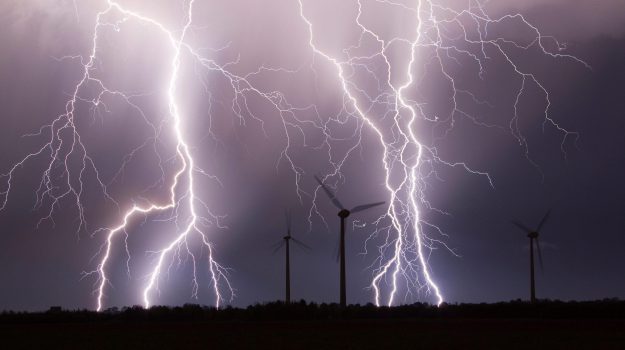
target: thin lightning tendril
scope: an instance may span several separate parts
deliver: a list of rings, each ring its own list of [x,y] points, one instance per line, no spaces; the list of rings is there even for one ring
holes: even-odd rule
[[[425,291],[439,306],[444,300],[441,289],[435,280],[428,261],[433,250],[442,247],[456,254],[444,241],[445,234],[440,228],[424,219],[424,211],[445,212],[432,206],[425,196],[429,180],[438,178],[437,166],[458,168],[483,178],[494,188],[493,180],[487,172],[476,170],[463,161],[449,161],[440,156],[437,144],[454,129],[458,116],[477,126],[507,131],[517,140],[530,163],[539,168],[531,158],[527,140],[519,126],[519,109],[522,98],[531,84],[544,95],[543,130],[549,125],[563,135],[561,149],[565,157],[565,144],[569,138],[577,139],[577,134],[562,127],[550,115],[550,96],[544,84],[531,72],[515,61],[513,50],[537,50],[546,57],[571,60],[590,68],[583,60],[561,52],[566,48],[553,37],[545,36],[519,13],[491,19],[480,2],[472,0],[468,9],[458,10],[442,6],[431,0],[415,0],[413,6],[396,0],[353,0],[357,11],[353,24],[360,32],[359,41],[336,56],[324,51],[306,11],[307,0],[298,0],[298,15],[308,34],[307,45],[312,57],[309,66],[296,69],[262,66],[244,75],[235,74],[229,69],[239,63],[239,59],[223,64],[206,57],[188,43],[187,35],[193,30],[194,0],[185,0],[186,17],[182,30],[174,31],[155,19],[129,9],[114,0],[106,0],[106,7],[98,12],[92,34],[89,56],[65,56],[58,60],[80,61],[82,74],[65,106],[65,112],[35,133],[24,136],[44,138],[42,145],[1,174],[0,212],[7,207],[18,169],[39,158],[47,160],[36,193],[35,209],[46,208],[37,226],[45,221],[52,221],[63,200],[73,200],[78,216],[77,233],[90,230],[93,236],[104,232],[106,239],[94,257],[98,261],[95,269],[84,273],[84,277],[94,276],[98,311],[103,309],[110,280],[107,272],[117,236],[124,236],[127,272],[130,277],[129,231],[137,217],[171,215],[165,220],[175,222],[177,231],[160,250],[150,252],[155,258],[142,293],[144,307],[150,307],[159,289],[159,281],[187,256],[192,264],[192,297],[198,298],[199,285],[198,266],[200,259],[190,246],[191,236],[200,241],[206,256],[210,285],[217,307],[233,299],[236,292],[228,279],[229,270],[216,261],[214,248],[206,232],[209,227],[223,228],[222,221],[196,193],[197,174],[224,186],[218,178],[197,166],[184,127],[185,118],[176,97],[184,58],[195,62],[197,77],[209,73],[218,74],[229,86],[233,96],[229,107],[242,126],[250,120],[258,124],[267,139],[266,122],[248,103],[251,96],[262,99],[274,110],[284,131],[285,144],[276,162],[276,172],[280,164],[286,163],[294,176],[294,188],[301,203],[306,195],[312,197],[308,220],[312,228],[313,216],[317,216],[327,225],[317,206],[318,186],[311,195],[301,187],[305,168],[296,164],[292,142],[293,133],[302,137],[306,147],[309,131],[323,135],[323,140],[314,150],[326,150],[331,170],[322,180],[343,179],[342,166],[361,146],[367,130],[376,136],[382,151],[380,162],[389,204],[385,213],[373,222],[375,229],[365,240],[365,255],[370,245],[375,245],[378,255],[370,267],[373,272],[370,286],[376,305],[398,305],[400,289],[404,289],[404,301]],[[170,49],[169,81],[166,90],[169,120],[154,124],[134,100],[143,94],[133,94],[111,89],[96,75],[103,32],[110,30],[120,33],[122,24],[135,21],[155,30],[165,39]],[[104,181],[79,132],[76,118],[77,104],[89,104],[92,113],[110,112],[104,98],[118,98],[139,114],[152,135],[124,157],[120,168],[109,183]],[[460,86],[450,65],[464,59],[478,67],[477,76],[483,78],[489,61],[495,56],[507,63],[519,79],[508,127],[490,124],[471,114],[463,106],[460,96],[468,97],[474,104],[492,106]],[[266,74],[297,74],[308,68],[317,77],[317,66],[325,63],[331,65],[343,95],[343,106],[339,113],[324,120],[315,104],[297,106],[290,103],[284,92],[263,90],[253,84],[254,79]],[[125,168],[140,151],[151,147],[159,162],[161,178],[152,188],[168,183],[168,201],[161,203],[143,198],[128,209],[110,195],[109,185],[123,176]],[[451,90],[450,113],[445,119],[433,114],[411,96],[424,78],[416,73],[420,68],[438,71]],[[364,8],[371,4],[398,8],[414,18],[413,30],[404,37],[386,38],[364,22]],[[84,204],[86,177],[92,173],[104,198],[119,210],[121,221],[112,227],[89,230]],[[507,23],[521,26],[535,35],[529,42],[491,35],[491,27]],[[333,128],[346,127],[351,120],[357,122],[350,137],[353,144],[337,159],[332,144],[346,139],[333,136]],[[419,140],[419,127],[423,124],[444,125],[443,137],[428,144]],[[175,137],[175,156],[165,159],[157,149],[161,136],[168,131]],[[359,84],[360,74],[375,81],[378,88],[377,96]],[[166,163],[180,164],[171,179],[166,180]],[[210,127],[207,134],[218,143],[219,139],[212,127],[212,115],[209,110]],[[200,77],[206,94],[213,99],[208,83]],[[81,162],[78,171],[71,170],[76,158]],[[93,97],[85,97],[94,86],[98,93]],[[79,10],[73,1],[77,22]],[[229,44],[213,51],[219,52],[228,48]],[[403,55],[390,54],[397,48]],[[355,221],[354,227],[365,226]],[[555,52],[547,48],[555,44]]]
[[[378,246],[379,257],[373,266],[374,275],[370,286],[373,291],[376,305],[394,305],[401,277],[406,286],[406,298],[423,289],[434,297],[438,306],[444,301],[440,288],[434,280],[428,262],[430,254],[439,245],[455,253],[442,240],[431,237],[424,231],[427,226],[444,237],[442,230],[422,218],[422,210],[427,209],[446,214],[430,205],[424,194],[428,177],[436,176],[435,164],[451,167],[459,167],[472,174],[483,176],[493,188],[493,181],[488,173],[472,169],[464,162],[450,162],[440,157],[436,145],[427,145],[419,141],[415,131],[417,119],[440,123],[438,116],[430,116],[419,104],[407,98],[408,90],[416,84],[414,73],[420,51],[431,50],[433,60],[452,90],[452,111],[446,120],[448,127],[445,134],[452,130],[457,116],[465,117],[477,126],[502,128],[484,123],[461,108],[457,98],[461,94],[467,95],[476,103],[481,103],[471,91],[459,89],[445,59],[460,63],[454,55],[465,57],[476,63],[479,68],[478,76],[482,78],[486,63],[491,57],[487,53],[491,48],[510,65],[521,81],[515,100],[513,116],[509,124],[510,132],[523,148],[527,159],[540,171],[537,164],[529,157],[529,145],[518,124],[519,116],[518,105],[529,81],[543,93],[545,101],[543,131],[547,123],[563,134],[561,149],[566,158],[565,143],[570,135],[577,139],[578,134],[561,127],[549,114],[551,102],[547,90],[534,74],[524,71],[513,59],[506,45],[523,50],[537,48],[548,57],[569,59],[590,68],[585,62],[573,56],[550,51],[544,46],[547,39],[556,44],[558,52],[565,48],[555,38],[544,36],[520,14],[508,15],[495,19],[488,16],[479,1],[471,1],[470,9],[458,11],[424,0],[416,1],[416,8],[389,0],[372,0],[377,3],[397,7],[414,15],[416,32],[413,39],[397,37],[387,40],[361,22],[364,0],[356,0],[357,6],[356,24],[361,31],[358,44],[343,50],[343,58],[330,55],[317,46],[312,23],[305,15],[303,0],[299,0],[301,18],[307,24],[309,32],[309,45],[314,53],[322,57],[334,66],[343,91],[356,116],[375,132],[384,151],[381,164],[385,171],[385,186],[390,198],[387,212],[375,222],[378,227],[368,238],[367,243],[380,235],[385,237],[382,245]],[[489,38],[489,26],[516,19],[537,35],[527,44],[500,37]],[[364,70],[364,74],[371,76],[382,86],[380,96],[371,96],[358,86],[354,76],[358,69]],[[388,53],[394,44],[409,46],[407,63],[395,63]],[[374,39],[378,48],[366,55],[352,55],[351,51],[363,48],[365,39]],[[373,106],[384,104],[393,116],[391,125],[385,124],[390,119],[375,114]],[[456,44],[446,29],[453,24],[461,33],[461,44]],[[381,59],[385,70],[383,74],[374,72],[375,59]],[[403,83],[393,83],[393,75],[399,65]],[[391,286],[385,298],[381,293],[384,281]],[[462,20],[470,20],[476,27],[473,32]],[[341,162],[331,176],[340,175]],[[388,226],[380,225],[387,218],[392,222]],[[471,51],[472,47],[478,47],[477,53]]]

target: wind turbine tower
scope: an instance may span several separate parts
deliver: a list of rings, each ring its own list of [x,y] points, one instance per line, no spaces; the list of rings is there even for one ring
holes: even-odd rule
[[[291,298],[290,258],[290,244],[292,240],[296,244],[310,251],[310,247],[299,240],[292,237],[291,232],[291,219],[290,215],[287,210],[285,214],[287,227],[287,234],[282,238],[281,242],[278,242],[276,248],[274,249],[274,253],[284,246],[285,248],[285,304],[290,304]]]
[[[340,218],[340,243],[339,247],[340,261],[340,306],[344,308],[347,304],[346,299],[346,267],[345,244],[345,221],[350,215],[384,204],[384,201],[361,205],[355,207],[350,210],[345,209],[345,208],[330,189],[327,188],[319,178],[315,176],[316,180],[327,195],[335,207],[339,209],[338,215]]]
[[[535,241],[541,270],[543,269],[543,262],[541,250],[539,240],[539,232],[543,227],[550,215],[551,211],[552,210],[548,210],[534,230],[529,228],[529,227],[518,221],[512,221],[513,224],[520,229],[525,232],[530,240],[530,299],[531,303],[536,303],[535,282],[535,275],[534,252],[534,243]]]

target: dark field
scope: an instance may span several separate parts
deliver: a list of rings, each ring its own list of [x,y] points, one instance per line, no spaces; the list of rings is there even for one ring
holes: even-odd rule
[[[300,303],[288,307],[278,303],[235,309],[216,310],[192,305],[173,309],[158,307],[147,311],[137,308],[110,311],[98,314],[85,311],[66,311],[52,310],[45,313],[21,314],[3,313],[0,317],[0,335],[5,349],[35,348],[72,348],[93,349],[146,348],[311,349],[443,349],[447,348],[466,349],[625,349],[625,303],[618,301],[579,303],[542,302],[535,306],[519,302],[495,304],[467,305],[448,305],[438,308],[422,304],[393,308],[376,308],[369,306],[352,306],[343,311],[334,305],[315,305]]]

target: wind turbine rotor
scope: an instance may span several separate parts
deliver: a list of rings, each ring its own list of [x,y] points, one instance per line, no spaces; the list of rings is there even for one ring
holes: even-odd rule
[[[380,205],[385,204],[385,201],[380,201],[382,202],[378,202],[362,205],[360,205],[355,207],[350,210],[351,213],[355,213],[363,211]]]
[[[536,232],[539,232],[547,221],[550,216],[552,210],[550,208],[545,214],[539,223],[536,229]]]
[[[288,210],[285,210],[285,218],[287,229],[287,236],[290,237],[291,235],[291,218],[290,214]]]
[[[335,263],[339,263],[340,257],[340,236],[338,236],[336,240],[336,241],[332,255],[334,258]]]
[[[345,210],[344,206],[340,202],[332,191],[324,185],[322,181],[315,175],[314,177],[333,204],[336,207],[341,210]]]
[[[537,248],[539,264],[542,272],[544,269],[543,263],[542,252],[540,246],[539,239],[537,238],[535,239]]]
[[[312,248],[306,244],[299,240],[295,238],[292,237],[289,239],[301,247],[307,250],[312,250]]]
[[[285,246],[285,244],[286,244],[284,239],[283,239],[278,242],[272,246],[274,248],[272,252],[272,255],[275,255],[281,248]]]
[[[528,234],[530,234],[535,231],[531,229],[522,223],[516,220],[511,220],[510,222],[518,228]]]

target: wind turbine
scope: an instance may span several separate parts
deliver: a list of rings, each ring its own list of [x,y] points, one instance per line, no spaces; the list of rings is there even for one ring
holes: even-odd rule
[[[283,237],[281,241],[277,243],[273,253],[275,254],[278,250],[284,246],[286,247],[285,252],[285,304],[290,304],[290,241],[292,241],[298,245],[306,249],[310,250],[311,248],[307,245],[291,236],[291,218],[287,210],[285,214],[287,229],[287,234]]]
[[[350,210],[345,209],[345,208],[337,198],[332,191],[329,190],[317,176],[314,176],[316,180],[329,198],[333,205],[339,209],[338,215],[340,218],[340,244],[339,248],[340,258],[340,307],[346,307],[346,277],[345,254],[345,222],[346,218],[353,214],[384,204],[384,201],[361,205],[354,207]]]
[[[535,230],[530,229],[529,227],[518,221],[512,221],[512,223],[527,234],[527,236],[530,240],[530,298],[531,303],[536,303],[535,288],[534,258],[534,242],[536,242],[540,267],[543,269],[543,264],[542,255],[538,238],[540,231],[549,217],[551,212],[551,208],[545,214],[537,226]]]

